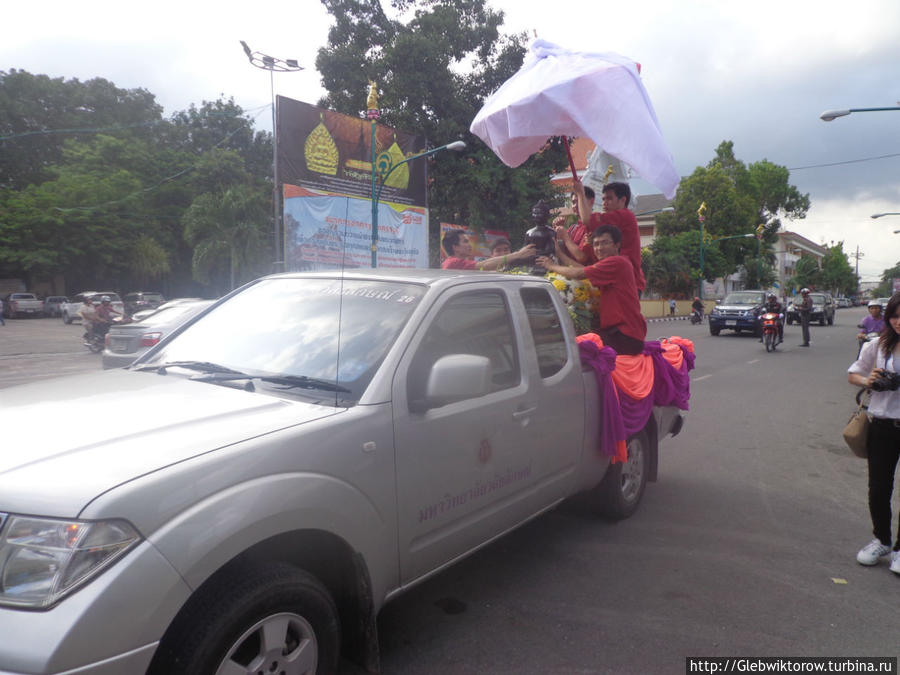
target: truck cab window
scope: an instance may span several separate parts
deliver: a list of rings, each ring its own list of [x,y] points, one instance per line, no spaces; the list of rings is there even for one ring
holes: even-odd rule
[[[517,349],[508,308],[503,294],[498,292],[474,292],[460,295],[447,302],[441,309],[428,328],[412,362],[408,376],[408,393],[411,400],[424,398],[428,374],[433,364],[441,357],[453,354],[470,354],[484,356],[490,360],[493,392],[516,386],[520,380],[520,370]]]
[[[536,350],[540,374],[543,379],[549,377],[560,371],[566,363],[568,356],[568,351],[559,315],[547,290],[539,288],[522,288],[520,294],[524,304]]]

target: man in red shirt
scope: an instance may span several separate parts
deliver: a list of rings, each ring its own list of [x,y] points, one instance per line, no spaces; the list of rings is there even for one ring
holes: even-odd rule
[[[590,244],[590,234],[599,224],[600,213],[593,213],[595,195],[594,190],[578,181],[578,184],[582,189],[586,202],[580,205],[579,195],[573,192],[572,199],[574,212],[578,219],[575,224],[567,229],[565,225],[565,216],[558,216],[553,222],[559,244],[563,254],[581,264],[589,264],[594,261]],[[589,215],[586,225],[582,220],[582,212]],[[588,246],[588,252],[584,251],[580,248],[585,242]]]
[[[534,256],[535,246],[530,244],[517,251],[504,255],[500,255],[477,262],[473,259],[473,248],[467,236],[460,230],[450,230],[443,237],[442,244],[445,252],[448,256],[441,265],[442,269],[481,270],[495,270],[501,267],[505,267],[507,263],[529,258]]]
[[[639,228],[634,213],[627,208],[630,202],[631,194],[630,186],[626,183],[615,182],[605,185],[602,190],[603,214],[596,214],[585,210],[593,208],[593,201],[588,199],[587,190],[579,180],[573,180],[573,187],[578,203],[579,213],[587,212],[591,214],[587,227],[588,233],[593,233],[599,225],[608,224],[618,228],[622,236],[621,254],[630,260],[634,271],[635,281],[639,294],[645,289],[646,283],[641,266],[642,262]],[[580,243],[581,256],[570,256],[577,262],[588,265],[595,262],[590,238]]]
[[[600,225],[592,235],[593,250],[598,262],[586,267],[556,265],[549,257],[539,256],[536,262],[546,269],[571,279],[586,279],[602,292],[599,315],[595,320],[595,328],[605,345],[612,347],[620,354],[637,355],[642,353],[647,330],[646,322],[642,314],[632,265],[629,259],[620,253],[622,238],[621,232],[613,225]]]

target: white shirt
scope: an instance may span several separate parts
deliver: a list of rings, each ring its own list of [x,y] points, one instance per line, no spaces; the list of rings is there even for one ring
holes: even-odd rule
[[[893,354],[885,358],[883,352],[879,347],[879,340],[873,340],[864,344],[857,361],[852,364],[847,372],[858,374],[867,378],[874,368],[882,368],[887,371],[897,372],[898,365]],[[871,415],[881,418],[900,419],[900,390],[880,392],[872,391],[868,410]]]

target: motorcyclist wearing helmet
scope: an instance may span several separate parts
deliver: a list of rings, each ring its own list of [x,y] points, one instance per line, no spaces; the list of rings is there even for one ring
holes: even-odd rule
[[[784,308],[774,293],[768,293],[766,297],[766,302],[764,306],[764,312],[769,313],[773,313],[777,315],[778,341],[776,344],[783,342]],[[762,341],[762,335],[759,340]]]
[[[101,297],[101,303],[96,312],[96,317],[94,331],[96,333],[104,334],[108,331],[109,326],[112,322],[112,314],[121,315],[121,313],[112,308],[111,299],[107,294]]]
[[[701,299],[695,296],[691,306],[693,310],[697,311],[700,315],[702,317],[704,310],[704,305]]]
[[[802,347],[810,347],[809,325],[811,312],[813,307],[813,303],[809,294],[810,290],[807,288],[802,288],[800,292],[802,297],[802,300],[797,307],[801,325],[803,341],[800,345]]]
[[[860,330],[857,337],[860,350],[871,334],[880,334],[885,327],[881,303],[876,300],[871,300],[867,305],[869,313],[858,326]]]

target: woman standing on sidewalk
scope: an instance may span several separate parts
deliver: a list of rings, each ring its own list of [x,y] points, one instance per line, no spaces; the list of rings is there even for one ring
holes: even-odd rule
[[[876,565],[881,558],[890,554],[890,571],[900,575],[900,524],[895,542],[891,547],[891,499],[896,468],[900,457],[900,392],[897,360],[900,356],[900,292],[891,297],[885,312],[886,325],[878,340],[864,344],[857,361],[848,369],[848,381],[853,385],[873,389],[868,410],[873,417],[868,436],[867,448],[869,509],[875,538],[858,552],[857,561],[863,565]]]

